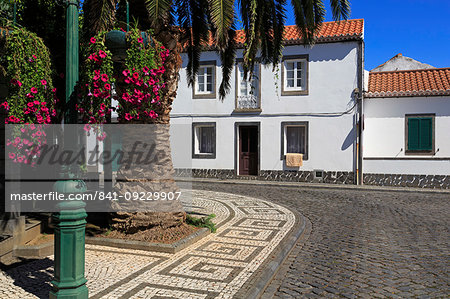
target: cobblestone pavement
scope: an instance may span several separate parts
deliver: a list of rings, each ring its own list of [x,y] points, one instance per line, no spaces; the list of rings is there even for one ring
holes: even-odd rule
[[[151,252],[90,245],[86,245],[86,278],[91,298],[230,298],[234,297],[241,298],[252,287],[252,283],[263,271],[264,260],[271,261],[274,251],[283,239],[295,226],[298,220],[294,214],[287,209],[279,205],[251,197],[206,191],[196,191],[186,210],[206,215],[213,213],[218,217],[214,219],[219,227],[217,233],[208,235],[191,246],[175,254]],[[48,258],[27,263],[5,271],[0,271],[0,298],[47,298],[53,273],[53,256]]]
[[[297,243],[264,294],[263,298],[352,297],[364,297],[371,298],[386,297],[450,298],[449,281],[450,257],[449,243],[450,239],[449,231],[450,195],[446,194],[352,190],[345,190],[298,187],[294,188],[241,184],[194,183],[194,188],[211,190],[251,196],[282,204],[301,213],[308,218],[312,224],[309,235]]]

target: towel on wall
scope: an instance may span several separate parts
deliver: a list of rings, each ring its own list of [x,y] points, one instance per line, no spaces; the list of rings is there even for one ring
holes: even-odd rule
[[[291,153],[287,153],[286,156],[286,166],[289,167],[299,167],[303,165],[303,154]]]

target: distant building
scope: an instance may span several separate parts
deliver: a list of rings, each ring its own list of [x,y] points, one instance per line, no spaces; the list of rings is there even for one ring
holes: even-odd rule
[[[364,114],[363,149],[364,157],[363,163],[364,184],[406,186],[436,188],[450,188],[450,68],[433,69],[405,70],[382,72],[370,72],[368,86],[364,96],[363,108]]]
[[[405,70],[431,69],[435,67],[428,64],[422,63],[418,61],[408,57],[404,56],[400,53],[395,56],[386,62],[377,67],[370,71],[373,72],[371,73],[378,72],[392,71]]]

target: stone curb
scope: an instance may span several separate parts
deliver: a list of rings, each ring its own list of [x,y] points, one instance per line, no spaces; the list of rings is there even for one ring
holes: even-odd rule
[[[53,241],[48,243],[44,243],[44,244],[28,246],[24,245],[17,246],[14,248],[13,255],[16,257],[18,257],[30,259],[34,258],[38,259],[46,257],[52,255],[54,252],[54,245]]]
[[[202,238],[210,234],[210,230],[207,228],[200,228],[200,229],[188,236],[174,243],[170,244],[152,243],[141,241],[130,240],[116,239],[96,237],[85,236],[86,244],[104,246],[119,248],[149,251],[169,253],[173,254],[178,252],[193,244]]]
[[[315,189],[340,189],[360,191],[390,192],[432,193],[433,194],[450,194],[450,190],[446,189],[429,189],[425,188],[403,187],[378,186],[366,185],[353,185],[335,184],[317,183],[295,182],[269,181],[251,180],[222,179],[208,178],[185,178],[177,177],[174,179],[178,182],[201,183],[227,184],[246,185],[257,185],[283,187]]]
[[[280,266],[274,274],[271,280],[266,286],[266,288],[262,291],[258,297],[258,299],[272,299],[275,294],[280,286],[281,286],[282,280],[285,276],[290,266],[293,262],[293,256],[295,257],[302,248],[309,237],[311,233],[312,227],[312,223],[305,217],[306,222],[306,226],[304,230],[296,242],[289,251]]]
[[[246,284],[251,283],[252,287],[248,291],[244,292],[240,291],[236,294],[235,298],[260,298],[266,289],[279,271],[280,267],[287,258],[297,242],[303,237],[308,221],[306,217],[295,211],[283,205],[281,205],[292,212],[295,216],[297,221],[291,231],[278,245],[270,255],[273,258],[269,261],[266,260],[260,269],[258,270],[261,274],[253,279],[250,279]]]

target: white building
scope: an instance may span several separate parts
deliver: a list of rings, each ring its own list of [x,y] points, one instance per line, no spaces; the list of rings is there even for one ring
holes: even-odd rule
[[[380,72],[371,72],[369,76],[368,89],[364,95],[363,168],[365,184],[408,186],[438,188],[450,188],[450,67],[441,69],[429,69]]]
[[[252,82],[242,81],[242,49],[237,51],[237,59],[232,78],[231,91],[221,102],[217,93],[221,80],[221,63],[218,55],[213,51],[201,53],[201,66],[194,88],[188,87],[186,76],[187,57],[183,55],[183,67],[181,71],[177,97],[174,102],[171,117],[172,156],[175,169],[181,172],[192,169],[195,176],[219,177],[237,177],[299,181],[317,181],[347,183],[355,183],[359,164],[358,139],[358,90],[363,90],[364,23],[361,19],[338,22],[328,22],[323,24],[314,47],[303,47],[300,36],[295,26],[286,26],[286,42],[281,63],[278,70],[273,71],[271,65],[257,65]],[[287,167],[285,159],[287,153],[303,153],[303,165],[299,167]]]

